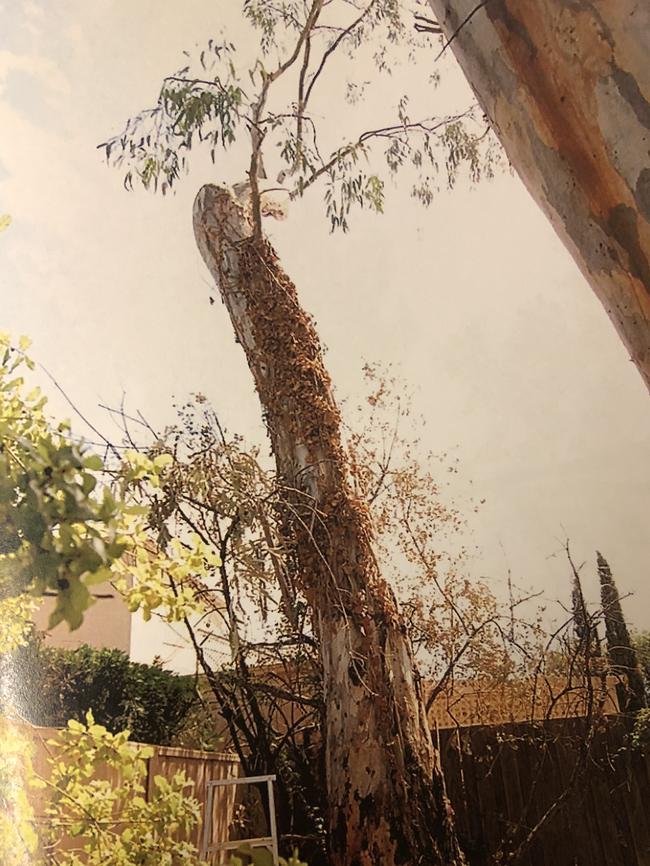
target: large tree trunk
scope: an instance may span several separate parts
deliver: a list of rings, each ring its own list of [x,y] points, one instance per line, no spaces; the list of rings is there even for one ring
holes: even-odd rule
[[[646,0],[497,0],[430,0],[430,5],[509,158],[535,200],[541,206],[602,303],[650,390],[650,78],[650,6]]]
[[[438,759],[433,748],[410,644],[392,592],[377,570],[367,508],[352,496],[340,434],[340,420],[313,323],[299,305],[296,291],[266,240],[255,238],[248,215],[228,190],[209,185],[200,190],[194,206],[194,227],[199,249],[217,285],[253,374],[269,432],[292,529],[298,573],[313,611],[322,649],[326,714],[326,756],[331,860],[333,866],[386,866],[397,864],[455,866],[464,862],[456,841]]]

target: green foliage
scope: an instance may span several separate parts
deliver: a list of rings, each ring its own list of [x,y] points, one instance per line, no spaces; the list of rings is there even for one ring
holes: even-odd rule
[[[128,555],[115,562],[113,568],[113,583],[122,594],[131,612],[141,611],[145,621],[149,621],[154,611],[168,622],[183,622],[188,616],[203,611],[203,604],[195,590],[197,583],[215,571],[220,565],[220,557],[195,533],[179,533],[178,537],[166,537],[167,551],[152,540],[151,531],[155,526],[154,514],[165,500],[168,481],[174,462],[171,455],[155,448],[150,455],[132,450],[126,452],[121,466],[117,474],[123,495],[132,505],[125,517],[125,525],[128,529]]]
[[[620,677],[616,689],[621,712],[634,712],[647,706],[647,699],[644,680],[626,623],[617,586],[608,563],[601,553],[597,551],[597,566],[601,589],[601,602],[605,627],[608,660],[613,674]]]
[[[73,650],[51,648],[43,645],[35,636],[26,646],[17,650],[2,671],[3,680],[12,696],[14,707],[21,717],[38,726],[63,727],[70,718],[82,722],[90,710],[97,722],[114,733],[127,729],[134,740],[144,743],[166,745],[174,743],[197,699],[193,678],[179,676],[163,670],[161,666],[132,663],[124,652],[112,649],[96,649],[86,646]]]
[[[235,141],[245,98],[232,58],[234,47],[233,43],[209,40],[207,48],[199,54],[200,74],[197,78],[188,77],[189,65],[164,79],[155,108],[143,112],[129,122],[122,136],[110,140],[103,146],[108,160],[113,156],[116,166],[129,166],[124,179],[125,187],[130,190],[138,179],[145,189],[161,190],[164,195],[187,168],[187,155],[196,140],[207,145],[214,163],[218,147],[227,147]],[[203,76],[218,65],[219,71],[208,80]]]
[[[34,368],[25,352],[30,342],[22,337],[19,350],[12,348],[7,335],[0,338],[0,554],[0,635],[3,640],[0,650],[8,650],[24,639],[24,626],[11,627],[12,616],[28,613],[29,604],[24,597],[27,592],[39,597],[48,589],[56,594],[57,602],[51,618],[51,626],[65,619],[72,629],[78,627],[90,600],[89,586],[107,580],[112,565],[126,549],[120,522],[122,507],[107,487],[98,488],[98,474],[103,467],[100,458],[72,440],[68,425],[51,426],[43,411],[47,401],[38,388],[25,392],[24,371]]]
[[[278,29],[283,29],[289,32],[300,32],[300,20],[304,13],[304,7],[301,3],[290,0],[277,5],[266,0],[244,0],[243,11],[245,17],[259,34],[261,51],[263,55],[267,55],[272,48],[277,48]]]
[[[146,761],[153,753],[149,747],[138,747],[129,742],[127,732],[112,734],[95,722],[91,712],[87,714],[86,724],[72,720],[58,738],[49,743],[52,750],[49,779],[33,778],[32,785],[48,790],[47,810],[48,860],[62,866],[200,866],[195,845],[178,838],[186,838],[200,820],[200,805],[190,794],[191,784],[180,771],[171,779],[155,776],[153,792],[145,800]],[[108,768],[120,782],[98,777],[102,768]],[[72,839],[73,847],[60,845],[64,838]]]
[[[46,414],[47,400],[38,387],[28,391],[24,375],[35,367],[26,353],[30,341],[22,337],[16,349],[6,335],[0,335],[0,654],[24,644],[29,631],[28,620],[39,598],[46,593],[55,594],[56,604],[50,618],[50,628],[65,620],[72,630],[82,623],[84,611],[92,601],[90,587],[110,580],[122,592],[132,613],[140,610],[146,620],[156,611],[169,622],[178,622],[203,608],[193,589],[193,582],[219,567],[219,558],[195,535],[173,540],[166,555],[155,547],[148,532],[148,510],[135,502],[137,490],[159,490],[172,458],[162,453],[147,456],[128,451],[118,468],[108,472],[103,460],[73,438],[67,421],[54,425]]]
[[[641,670],[644,679],[647,692],[650,696],[650,631],[634,632],[631,637],[632,647],[636,653]]]
[[[344,232],[349,229],[348,216],[353,206],[366,207],[378,213],[384,213],[384,181],[374,174],[369,174],[359,169],[358,164],[361,157],[367,157],[367,149],[365,145],[359,144],[354,146],[347,146],[340,151],[336,162],[327,173],[327,181],[325,194],[326,214],[330,221],[332,231],[340,228]]]
[[[34,597],[25,595],[10,597],[0,598],[0,654],[10,653],[17,648],[25,645],[32,628],[30,620],[38,603]]]
[[[25,740],[8,720],[0,716],[0,863],[4,866],[32,866],[37,846],[37,838],[34,828],[33,812],[27,796],[27,781],[32,771],[29,747]]]
[[[263,155],[278,180],[259,184],[277,192],[279,184],[292,199],[299,196],[321,179],[325,185],[325,210],[332,230],[348,231],[351,208],[365,207],[383,213],[385,179],[404,169],[414,178],[411,195],[427,206],[434,200],[441,165],[451,186],[464,168],[471,181],[492,175],[497,149],[480,112],[472,108],[454,115],[411,117],[408,112],[409,98],[404,95],[376,128],[353,130],[341,137],[342,110],[363,100],[383,75],[389,76],[402,62],[412,64],[420,51],[426,64],[431,64],[431,39],[416,32],[412,24],[421,8],[417,0],[364,0],[358,3],[341,0],[278,3],[273,0],[244,0],[242,14],[255,33],[245,47],[211,39],[198,55],[186,53],[187,65],[163,80],[155,107],[129,120],[123,132],[102,144],[108,162],[125,170],[125,186],[130,189],[136,180],[145,188],[168,192],[188,169],[190,152],[195,144],[205,144],[214,163],[220,150],[237,142],[252,169],[259,168]],[[345,82],[338,104],[331,91],[317,104],[324,79]],[[357,81],[360,60],[366,69],[377,71],[370,81]],[[431,91],[424,104],[433,104],[438,75],[429,76]],[[330,76],[334,58],[339,61],[337,76]],[[367,171],[359,169],[360,157],[369,162]],[[381,93],[382,112],[387,98]],[[259,214],[259,200],[252,203]]]

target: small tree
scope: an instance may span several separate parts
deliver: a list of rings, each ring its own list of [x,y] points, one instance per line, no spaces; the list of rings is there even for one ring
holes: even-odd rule
[[[632,645],[638,659],[640,667],[644,680],[646,696],[650,694],[650,631],[646,630],[631,634]]]
[[[585,675],[590,674],[593,668],[593,660],[600,655],[600,645],[597,626],[598,618],[590,615],[588,610],[583,591],[580,573],[584,564],[577,566],[572,557],[569,542],[567,538],[564,547],[571,571],[572,580],[571,603],[573,636],[576,644],[577,657],[583,665]]]
[[[311,865],[323,862],[325,805],[323,786],[322,672],[319,661],[319,635],[314,631],[282,519],[283,501],[276,476],[261,465],[259,452],[225,431],[204,397],[200,395],[180,409],[177,425],[160,435],[154,432],[150,460],[162,452],[174,457],[156,488],[139,481],[137,494],[148,509],[151,530],[160,549],[184,532],[199,532],[204,543],[220,555],[221,564],[216,581],[196,583],[195,590],[207,608],[201,620],[185,622],[204,677],[202,685],[230,747],[237,751],[246,775],[277,773],[276,798],[280,835],[289,847],[298,837],[301,851]],[[498,686],[530,674],[541,652],[539,626],[534,615],[526,622],[517,612],[528,598],[513,597],[510,607],[500,606],[486,582],[470,580],[462,535],[465,521],[445,492],[445,479],[458,468],[445,457],[422,454],[417,444],[422,433],[402,382],[370,364],[365,368],[366,398],[350,408],[344,436],[356,496],[368,503],[376,530],[376,548],[381,570],[392,575],[422,671],[432,685],[429,702],[441,694],[453,701],[454,682],[479,677],[486,697]],[[143,438],[144,428],[120,414],[129,439]]]

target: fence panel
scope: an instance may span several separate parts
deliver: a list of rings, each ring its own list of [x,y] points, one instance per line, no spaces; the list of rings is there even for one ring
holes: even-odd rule
[[[178,770],[183,770],[187,778],[195,782],[191,793],[202,805],[206,804],[207,782],[212,779],[236,778],[239,774],[239,760],[231,753],[215,753],[161,746],[154,749],[154,756],[149,760],[148,788],[149,794],[153,789],[153,780],[157,774],[170,779]],[[212,842],[226,842],[229,837],[229,827],[232,822],[235,799],[235,788],[230,786],[218,788],[213,800],[212,829]],[[190,839],[198,848],[201,838],[201,827],[195,827]]]
[[[203,806],[205,802],[206,784],[209,779],[238,777],[240,765],[237,757],[230,753],[205,752],[171,747],[153,746],[153,755],[147,762],[147,776],[145,782],[146,797],[151,797],[155,788],[154,780],[157,775],[170,779],[181,769],[194,784],[191,793]],[[55,739],[59,731],[52,728],[41,728],[21,723],[18,728],[31,744],[32,764],[36,773],[46,779],[49,775],[48,759],[52,752],[52,747],[48,745],[48,740]],[[229,837],[229,829],[233,819],[234,801],[234,789],[221,789],[214,801],[212,823],[214,841],[225,842]],[[39,789],[28,788],[27,793],[38,824],[45,824],[45,808],[47,792]],[[109,767],[99,767],[95,778],[108,780],[119,785],[119,775]],[[200,839],[200,828],[196,827],[189,840],[198,846]],[[72,845],[70,840],[64,840],[61,847],[68,848]]]
[[[515,866],[650,866],[650,763],[645,755],[630,748],[628,738],[630,723],[622,717],[610,717],[595,734],[587,756],[584,747],[587,725],[585,719],[553,719],[541,722],[437,730],[448,793],[456,815],[459,836],[471,866],[492,866],[498,862]],[[549,809],[553,813],[517,859],[513,854]]]

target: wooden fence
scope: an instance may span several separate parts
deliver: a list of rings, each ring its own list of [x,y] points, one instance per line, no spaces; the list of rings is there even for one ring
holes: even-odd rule
[[[619,708],[616,696],[616,689],[619,679],[610,675],[603,684],[601,677],[594,677],[589,684],[581,675],[572,677],[549,676],[531,677],[502,681],[480,677],[467,681],[454,680],[436,696],[428,711],[429,721],[432,727],[437,724],[440,728],[461,727],[472,725],[490,725],[582,716],[587,715],[595,696],[602,701],[602,714],[618,714]],[[424,682],[425,696],[429,693],[430,685]]]
[[[455,813],[459,836],[471,866],[650,866],[650,754],[629,746],[630,723],[623,718],[610,716],[603,719],[587,752],[584,747],[587,726],[584,718],[551,719],[547,721],[436,729],[448,793]],[[181,768],[194,783],[193,796],[205,804],[205,786],[208,779],[236,777],[240,766],[233,755],[154,746],[154,755],[148,762],[147,790],[150,794],[155,775],[170,777]],[[229,787],[225,796],[215,799],[212,842],[226,841],[233,814],[235,790]],[[23,730],[33,742],[33,764],[38,774],[47,775],[48,740],[57,734],[55,730],[26,726]],[[36,792],[30,794],[37,816],[44,814]],[[531,831],[550,813],[529,845],[524,844]],[[198,842],[198,828],[192,841]],[[512,856],[521,847],[520,855]]]
[[[603,721],[587,753],[584,746],[587,727],[584,718],[554,719],[545,722],[466,727],[436,731],[449,797],[454,809],[461,842],[471,866],[496,866],[650,866],[650,755],[629,746],[630,724],[621,717],[610,717]],[[528,846],[524,845],[527,836],[551,809],[550,815]],[[521,845],[525,846],[519,855],[512,856]]]
[[[169,779],[181,769],[193,784],[191,795],[203,805],[206,801],[206,782],[211,779],[233,778],[238,776],[240,767],[237,757],[229,753],[206,752],[172,747],[152,746],[154,754],[147,762],[146,793],[149,798],[154,790],[154,778],[159,775]],[[58,731],[52,728],[43,728],[20,724],[17,728],[31,743],[31,753],[33,768],[43,779],[49,776],[49,758],[52,750],[47,741],[56,738]],[[235,797],[235,785],[220,790],[219,796],[215,798],[211,825],[213,842],[226,842],[229,837],[229,829],[232,822]],[[43,791],[26,788],[38,823],[44,821],[44,799],[46,795]],[[105,767],[98,770],[97,777],[119,782],[117,772]],[[196,827],[188,840],[200,847],[200,827]]]

